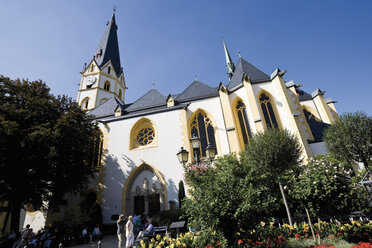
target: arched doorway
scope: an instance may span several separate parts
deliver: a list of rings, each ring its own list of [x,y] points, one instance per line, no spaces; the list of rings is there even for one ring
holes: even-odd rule
[[[123,211],[126,215],[141,214],[145,211],[149,216],[153,216],[156,213],[168,209],[167,200],[167,190],[165,182],[163,177],[159,171],[153,167],[147,164],[142,164],[132,171],[127,180],[124,187],[123,192],[123,204],[122,202]]]

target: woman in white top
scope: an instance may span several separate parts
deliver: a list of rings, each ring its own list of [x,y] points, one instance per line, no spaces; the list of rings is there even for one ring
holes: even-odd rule
[[[127,239],[126,244],[126,248],[131,248],[134,242],[133,224],[132,221],[133,217],[131,216],[128,217],[128,222],[126,224],[126,237]]]

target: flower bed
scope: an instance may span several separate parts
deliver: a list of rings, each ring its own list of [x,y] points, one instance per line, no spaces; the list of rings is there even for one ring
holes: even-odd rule
[[[314,240],[310,226],[306,223],[298,224],[296,223],[292,226],[287,224],[281,225],[276,225],[272,222],[266,223],[261,221],[261,224],[254,229],[250,230],[245,230],[241,229],[236,235],[236,240],[233,247],[238,248],[249,248],[253,247],[260,248],[275,247],[279,248],[283,247],[287,247],[288,240],[293,239],[301,242]],[[320,221],[320,223],[315,223],[313,226],[316,241],[326,240],[326,244],[318,246],[306,246],[313,248],[335,248],[334,244],[339,240],[344,240],[357,244],[352,248],[372,248],[372,221],[365,223],[356,220],[346,224],[329,223]],[[148,244],[141,242],[141,248],[156,248],[167,247],[173,248],[177,247],[198,248],[210,248],[227,247],[225,241],[215,231],[206,231],[202,232],[181,234],[178,239],[158,236],[150,240]]]

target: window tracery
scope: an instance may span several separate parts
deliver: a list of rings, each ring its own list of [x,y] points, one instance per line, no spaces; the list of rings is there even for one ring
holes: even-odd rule
[[[247,115],[246,108],[246,107],[242,100],[238,100],[235,107],[236,114],[240,128],[239,130],[244,144],[246,145],[248,143],[251,136],[251,132]]]
[[[214,127],[211,120],[208,115],[202,112],[199,112],[199,113],[195,115],[191,121],[190,129],[191,131],[191,137],[194,136],[198,137],[200,141],[199,152],[202,158],[206,156],[205,150],[208,145],[209,144],[215,147],[216,147],[216,144],[214,132]],[[216,152],[217,154],[217,149]]]
[[[259,100],[261,109],[267,128],[279,128],[279,124],[278,119],[276,115],[274,110],[275,106],[273,106],[272,101],[267,93],[261,93],[259,97]]]

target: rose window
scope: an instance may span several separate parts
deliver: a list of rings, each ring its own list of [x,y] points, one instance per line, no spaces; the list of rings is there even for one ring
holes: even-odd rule
[[[137,138],[136,136],[137,142],[141,145],[146,145],[150,144],[154,140],[155,134],[154,130],[151,128],[142,128],[137,134]]]

